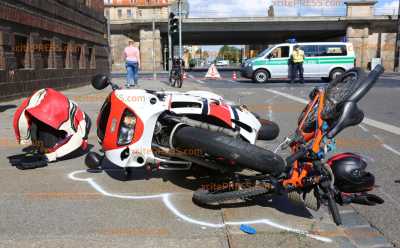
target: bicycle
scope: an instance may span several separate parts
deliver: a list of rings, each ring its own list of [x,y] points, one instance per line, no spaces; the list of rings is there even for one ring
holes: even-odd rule
[[[183,66],[183,60],[181,59],[174,59],[173,62],[172,70],[171,70],[169,78],[169,82],[172,87],[176,87],[181,88],[183,83],[183,73],[184,75]]]

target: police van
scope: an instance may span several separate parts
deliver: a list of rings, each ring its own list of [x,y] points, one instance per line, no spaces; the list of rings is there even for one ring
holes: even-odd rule
[[[353,46],[351,43],[341,42],[312,42],[308,43],[285,43],[274,45],[263,51],[254,58],[247,60],[241,67],[241,73],[242,77],[253,79],[254,82],[261,83],[266,83],[270,79],[289,79],[289,59],[294,49],[294,45],[299,45],[302,50],[304,51],[305,57],[303,65],[305,78],[321,78],[325,80],[331,80],[345,71],[355,66],[355,56]]]

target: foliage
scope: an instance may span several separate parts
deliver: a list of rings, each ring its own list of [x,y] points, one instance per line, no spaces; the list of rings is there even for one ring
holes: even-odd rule
[[[231,46],[225,45],[221,47],[218,54],[218,59],[229,60],[235,63],[238,62],[239,62],[241,55],[241,51],[240,49],[233,46]]]

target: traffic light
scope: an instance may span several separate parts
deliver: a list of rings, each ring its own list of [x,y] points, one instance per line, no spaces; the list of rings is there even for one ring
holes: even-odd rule
[[[173,13],[171,12],[169,16],[169,23],[170,31],[171,35],[174,35],[178,33],[179,31],[179,17],[178,17]]]

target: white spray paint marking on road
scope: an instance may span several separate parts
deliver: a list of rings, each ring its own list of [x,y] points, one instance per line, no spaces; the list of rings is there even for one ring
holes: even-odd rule
[[[200,225],[202,229],[205,227],[218,228],[222,228],[228,225],[255,224],[263,224],[267,225],[283,230],[312,238],[320,241],[329,243],[332,242],[332,239],[317,235],[311,234],[307,231],[302,230],[293,228],[283,225],[274,222],[268,219],[264,219],[244,221],[231,222],[219,223],[213,223],[197,220],[190,217],[182,213],[174,206],[170,200],[171,193],[167,193],[152,195],[143,195],[145,196],[118,194],[110,193],[105,190],[92,178],[81,178],[77,177],[78,174],[87,173],[87,170],[78,170],[80,171],[75,171],[68,174],[68,178],[75,181],[86,182],[93,188],[98,192],[105,196],[117,198],[122,199],[139,200],[152,199],[158,199],[162,200],[166,207],[176,216],[180,219],[193,224]]]
[[[379,136],[375,134],[373,135],[372,136],[380,142],[382,147],[387,150],[399,156],[400,156],[400,151],[397,150],[389,145],[383,142],[385,141]]]
[[[370,126],[398,135],[400,135],[400,128],[396,126],[382,122],[378,121],[368,118],[364,118],[363,123]],[[308,101],[302,98],[278,91],[269,89],[264,89],[265,91],[279,95],[300,103],[306,104],[309,102]]]

